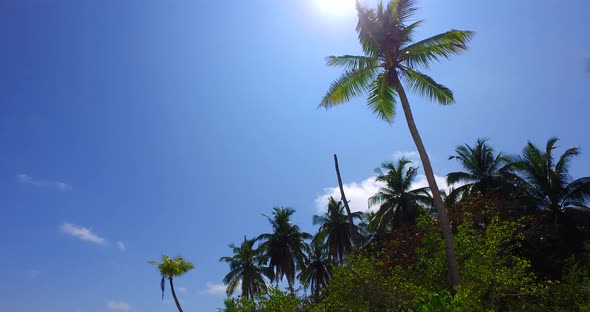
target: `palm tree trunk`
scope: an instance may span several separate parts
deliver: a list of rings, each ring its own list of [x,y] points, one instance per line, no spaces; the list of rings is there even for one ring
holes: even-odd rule
[[[395,77],[393,83],[401,101],[402,106],[410,133],[418,150],[428,183],[433,196],[434,205],[437,211],[439,223],[441,228],[446,250],[447,266],[451,287],[451,292],[454,293],[454,287],[458,285],[460,280],[458,268],[453,241],[450,224],[442,199],[439,189],[435,180],[433,170],[428,155],[416,126],[406,94],[402,86],[397,77]]]
[[[177,298],[174,287],[173,283],[173,279],[171,276],[169,279],[171,291],[176,304],[177,308],[179,312],[183,312],[183,311]]]
[[[354,226],[352,214],[347,200],[346,199],[344,191],[338,163],[337,155],[335,153],[334,156],[335,168],[336,172],[342,201],[343,201],[347,214],[351,228],[351,232],[352,239],[355,244],[356,245],[360,244],[360,237],[357,237],[357,233],[354,229]]]

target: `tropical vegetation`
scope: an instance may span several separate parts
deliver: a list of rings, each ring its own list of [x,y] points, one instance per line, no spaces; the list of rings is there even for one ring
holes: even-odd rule
[[[452,30],[418,41],[413,40],[423,21],[413,19],[418,7],[410,0],[393,0],[374,8],[365,7],[357,0],[358,23],[356,28],[363,55],[329,56],[326,61],[329,66],[343,67],[344,73],[330,87],[319,106],[328,109],[366,93],[369,108],[380,118],[392,124],[398,100],[420,157],[420,165],[404,158],[384,161],[375,171],[374,181],[380,186],[368,199],[365,211],[351,211],[343,187],[337,159],[334,155],[336,173],[340,189],[340,198],[330,197],[320,213],[313,216],[314,234],[306,233],[294,221],[295,209],[283,207],[273,208],[270,215],[263,214],[269,226],[254,238],[244,237],[240,245],[230,244],[231,255],[219,258],[230,267],[222,282],[227,286],[227,297],[220,311],[317,311],[590,311],[590,177],[574,178],[570,171],[573,160],[580,154],[580,147],[570,147],[558,154],[558,138],[550,138],[543,148],[528,141],[519,155],[495,150],[488,139],[480,139],[456,147],[448,159],[462,168],[446,174],[447,190],[439,188],[427,153],[413,117],[406,88],[444,106],[454,101],[453,92],[422,72],[432,63],[464,52],[474,34],[470,31]],[[180,257],[171,259],[163,255],[161,263],[150,261],[160,269],[162,294],[167,277],[178,310],[182,311],[174,290],[173,278],[189,271],[194,266]],[[421,169],[429,186],[416,187],[416,182]]]
[[[179,301],[176,294],[173,281],[175,277],[178,277],[188,272],[194,268],[194,264],[183,259],[183,257],[179,256],[172,258],[166,255],[162,255],[162,259],[161,262],[158,262],[151,260],[147,262],[157,267],[161,275],[160,287],[162,292],[162,301],[164,297],[165,285],[165,280],[168,279],[173,297],[176,305],[179,312],[183,312]]]

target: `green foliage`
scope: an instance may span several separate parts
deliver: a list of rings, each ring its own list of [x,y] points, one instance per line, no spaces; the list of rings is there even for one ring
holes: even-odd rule
[[[493,218],[485,230],[478,230],[468,214],[462,223],[458,226],[455,240],[462,278],[462,283],[456,290],[454,297],[446,290],[446,273],[444,244],[435,223],[426,216],[419,217],[418,224],[423,230],[422,245],[416,250],[418,260],[414,266],[406,267],[398,265],[391,266],[386,260],[387,254],[372,256],[357,255],[348,257],[346,265],[336,268],[327,288],[328,295],[321,303],[314,307],[313,311],[486,311],[494,310],[525,311],[537,309],[540,298],[548,292],[548,284],[542,282],[531,272],[529,261],[516,255],[515,251],[522,239],[520,232],[522,222],[502,221],[497,217]]]
[[[162,259],[160,263],[152,260],[147,262],[152,265],[157,266],[160,272],[162,277],[160,282],[160,286],[162,293],[162,300],[164,296],[165,286],[165,279],[168,278],[172,285],[172,281],[174,277],[180,276],[188,272],[194,268],[194,263],[186,261],[180,256],[176,256],[175,258],[171,258],[166,255],[162,255]]]
[[[412,162],[403,158],[395,164],[391,162],[385,162],[380,166],[387,171],[383,172],[380,168],[374,169],[377,176],[376,181],[386,184],[376,194],[369,198],[369,206],[380,206],[377,212],[370,221],[372,227],[381,232],[391,230],[401,223],[408,223],[413,224],[418,213],[420,204],[430,205],[431,199],[427,187],[409,190],[418,172],[418,168],[411,166]]]
[[[413,43],[413,36],[422,21],[411,21],[417,9],[414,0],[394,0],[385,5],[381,3],[374,9],[363,6],[360,1],[356,2],[359,20],[356,28],[364,56],[331,56],[327,58],[327,65],[341,67],[345,70],[343,75],[332,83],[328,91],[320,103],[320,107],[329,108],[349,101],[354,97],[368,93],[367,102],[370,108],[379,118],[391,123],[395,114],[395,100],[401,87],[400,80],[404,80],[407,86],[420,95],[444,105],[454,102],[452,91],[428,76],[418,71],[419,67],[428,68],[429,64],[464,52],[474,33],[470,31],[453,30]]]
[[[301,311],[302,307],[302,300],[293,294],[286,291],[282,291],[274,287],[270,287],[266,291],[257,293],[253,298],[239,297],[226,299],[224,303],[225,307],[218,310],[221,312],[279,312],[277,311],[286,312],[294,312]]]
[[[264,256],[269,262],[268,264],[273,273],[274,280],[278,281],[286,277],[290,289],[292,289],[296,274],[297,269],[302,266],[305,258],[305,253],[308,249],[308,244],[304,241],[312,238],[312,235],[301,231],[299,226],[292,224],[291,217],[296,210],[289,208],[273,208],[273,218],[266,216],[273,229],[272,233],[265,233],[258,236],[257,240],[262,241],[259,247],[262,251]]]
[[[263,267],[265,260],[262,256],[260,249],[254,248],[255,240],[244,237],[242,244],[238,247],[231,243],[229,247],[233,249],[234,257],[222,257],[219,261],[227,262],[230,267],[230,271],[223,279],[224,284],[227,285],[227,295],[231,296],[240,283],[241,287],[242,297],[251,298],[257,292],[266,288],[264,277],[272,279],[272,271],[268,268]]]
[[[587,242],[585,247],[586,251],[584,259],[580,261],[576,261],[573,257],[569,259],[563,276],[561,281],[552,282],[549,294],[545,299],[539,311],[590,311],[590,242]]]

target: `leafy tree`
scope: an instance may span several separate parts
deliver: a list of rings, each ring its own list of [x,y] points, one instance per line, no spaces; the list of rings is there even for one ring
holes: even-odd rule
[[[414,0],[392,0],[386,5],[380,3],[376,9],[364,7],[357,0],[357,8],[359,20],[357,27],[358,37],[365,56],[331,56],[327,58],[327,65],[342,67],[346,70],[343,75],[333,83],[320,104],[321,107],[328,108],[344,103],[368,91],[368,103],[371,110],[380,118],[391,123],[395,114],[396,97],[399,97],[410,132],[418,150],[434,200],[446,246],[447,259],[452,287],[459,283],[459,275],[454,251],[450,225],[426,150],[416,126],[405,91],[404,85],[421,95],[445,105],[452,103],[454,100],[452,91],[416,69],[420,67],[427,68],[431,62],[448,58],[452,55],[459,54],[467,49],[466,45],[473,35],[470,31],[453,30],[413,43],[413,35],[423,21],[410,22],[417,9]]]
[[[369,206],[379,205],[379,208],[371,221],[374,227],[382,231],[386,229],[392,230],[396,224],[415,224],[420,204],[427,205],[431,204],[431,198],[428,192],[428,187],[421,188],[410,190],[411,185],[417,174],[417,168],[410,166],[412,162],[403,158],[398,161],[397,165],[391,162],[385,162],[380,166],[388,171],[385,173],[379,168],[375,169],[377,176],[376,181],[385,183],[385,186],[380,188],[378,192],[373,196],[369,198]]]
[[[252,298],[256,293],[266,289],[265,277],[272,279],[272,271],[262,266],[265,261],[260,251],[253,246],[257,240],[244,238],[244,240],[238,248],[233,243],[228,246],[233,249],[234,257],[222,257],[220,261],[229,263],[230,271],[223,279],[224,284],[228,285],[227,290],[227,295],[231,296],[234,292],[236,288],[241,282],[241,293],[243,297]]]
[[[311,244],[308,255],[304,261],[300,272],[298,276],[299,280],[305,285],[310,287],[311,292],[314,299],[319,300],[320,292],[328,282],[331,275],[332,265],[330,260],[327,255],[326,250],[322,244],[316,241]]]
[[[258,293],[252,298],[239,297],[237,298],[227,298],[224,303],[224,308],[218,310],[222,312],[275,312],[279,311],[284,312],[294,312],[301,311],[302,304],[302,300],[293,294],[282,291],[274,287],[270,287],[262,292]]]
[[[179,312],[183,312],[183,311],[176,295],[173,282],[174,277],[180,276],[186,273],[194,268],[194,264],[190,262],[186,261],[180,256],[174,257],[176,258],[171,258],[166,255],[162,255],[162,259],[160,263],[153,261],[148,261],[148,263],[157,266],[162,276],[160,285],[162,292],[162,299],[163,299],[165,287],[165,279],[168,278],[172,294]]]
[[[501,170],[509,162],[509,158],[500,153],[495,154],[494,149],[487,144],[487,140],[479,138],[473,147],[466,144],[455,148],[456,155],[449,157],[449,159],[456,159],[463,167],[465,171],[452,172],[447,175],[447,183],[451,185],[459,183],[466,183],[455,189],[459,196],[466,193],[476,192],[485,195],[489,192],[507,184],[505,178],[502,174]]]
[[[350,223],[341,201],[336,202],[333,197],[330,197],[327,211],[322,215],[313,215],[313,225],[321,225],[314,239],[320,243],[325,244],[328,252],[328,257],[334,264],[341,263],[345,254],[349,252],[353,249],[353,240],[355,236],[359,236],[360,234],[357,226]],[[354,212],[351,217],[361,219],[362,212]]]
[[[297,225],[293,225],[291,221],[291,217],[295,210],[288,208],[274,208],[273,213],[273,218],[266,216],[272,227],[272,232],[259,235],[257,239],[262,242],[260,246],[264,255],[269,261],[269,268],[273,271],[275,281],[279,281],[286,277],[290,290],[293,291],[293,285],[297,268],[301,266],[305,257],[305,252],[308,248],[305,240],[313,238],[310,234],[301,231]]]
[[[521,156],[519,156],[511,166],[518,175],[517,180],[517,184],[536,204],[539,209],[547,211],[551,214],[556,222],[561,213],[568,209],[580,209],[584,210],[589,209],[590,193],[590,177],[585,177],[573,180],[569,173],[569,166],[572,158],[580,153],[578,147],[574,147],[568,148],[556,161],[553,151],[556,148],[557,138],[550,138],[547,142],[544,152],[530,142],[527,145],[523,150]]]

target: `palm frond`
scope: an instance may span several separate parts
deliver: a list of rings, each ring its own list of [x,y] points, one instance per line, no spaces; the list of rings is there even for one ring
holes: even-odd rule
[[[319,106],[325,108],[329,108],[342,103],[350,101],[351,99],[364,93],[369,89],[376,73],[376,69],[368,67],[356,70],[350,69],[345,71],[341,77],[332,83],[328,91],[322,100]]]
[[[475,34],[473,31],[451,30],[409,45],[401,49],[400,54],[401,62],[405,63],[408,68],[423,67],[428,68],[431,61],[438,61],[442,58],[448,59],[453,55],[457,55],[467,50],[467,44]]]
[[[430,77],[424,74],[409,68],[404,68],[405,77],[407,82],[411,89],[423,96],[424,96],[433,101],[436,101],[441,104],[445,105],[450,104],[454,102],[453,94],[452,91],[443,85],[437,83]]]
[[[368,101],[368,105],[372,111],[377,117],[386,121],[392,124],[395,113],[395,100],[397,93],[389,84],[387,80],[386,73],[381,73],[372,83],[369,93]]]
[[[377,58],[362,56],[344,55],[342,56],[330,56],[326,57],[326,65],[333,67],[342,67],[346,69],[355,70],[360,70],[368,68],[374,68],[379,67],[379,62]]]
[[[358,17],[359,19],[356,28],[359,41],[365,54],[371,57],[378,57],[381,52],[381,47],[382,35],[380,31],[379,22],[375,10],[365,7],[358,1],[356,2]]]
[[[162,275],[160,284],[162,295],[162,301],[164,297],[165,287],[165,276],[163,276]]]

